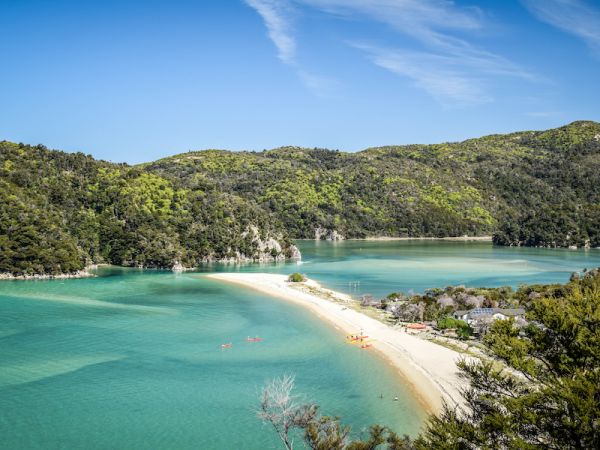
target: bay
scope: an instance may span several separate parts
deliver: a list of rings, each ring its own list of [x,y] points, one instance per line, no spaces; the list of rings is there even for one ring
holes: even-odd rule
[[[571,271],[600,266],[600,251],[507,248],[495,248],[491,244],[439,241],[348,241],[339,243],[300,241],[303,263],[206,266],[196,273],[174,274],[170,272],[115,268],[102,268],[94,279],[0,282],[0,447],[14,449],[59,448],[116,449],[156,448],[183,449],[279,448],[275,435],[256,418],[259,392],[265,381],[287,373],[296,375],[297,392],[322,405],[323,413],[340,416],[358,432],[369,423],[385,423],[400,433],[417,434],[426,414],[393,369],[376,354],[344,344],[343,335],[297,305],[203,277],[205,271],[261,271],[277,273],[303,272],[330,288],[357,295],[370,293],[378,297],[394,291],[419,291],[444,285],[494,286],[567,281]],[[246,336],[262,336],[263,343],[246,343]],[[221,351],[220,344],[232,342],[233,348]]]

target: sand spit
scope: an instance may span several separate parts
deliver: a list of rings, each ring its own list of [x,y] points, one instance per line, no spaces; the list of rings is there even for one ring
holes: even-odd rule
[[[353,301],[349,296],[323,288],[313,280],[302,283],[289,283],[285,275],[259,273],[216,273],[206,277],[244,286],[272,296],[284,299],[305,306],[321,318],[328,321],[346,334],[356,334],[362,329],[364,333],[374,340],[373,345],[398,371],[410,386],[427,411],[435,413],[440,411],[444,402],[453,407],[463,405],[463,400],[460,392],[466,385],[466,381],[460,378],[456,363],[465,356],[455,351],[412,335],[399,328],[394,328],[344,305]]]

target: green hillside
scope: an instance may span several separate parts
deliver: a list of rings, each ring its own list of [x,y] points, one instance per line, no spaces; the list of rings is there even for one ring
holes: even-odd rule
[[[232,152],[213,150],[185,153],[135,167],[99,161],[80,153],[71,154],[35,146],[0,141],[0,274],[53,274],[74,272],[91,263],[105,262],[127,266],[170,267],[178,263],[190,268],[208,260],[278,259],[293,256],[292,238],[361,238],[373,236],[428,236],[432,237],[493,235],[495,244],[539,246],[600,246],[600,123],[576,122],[555,130],[487,136],[458,143],[380,147],[356,153],[289,147],[261,152]]]
[[[138,168],[99,161],[80,153],[72,154],[48,150],[44,147],[0,142],[0,274],[30,275],[72,273],[92,263],[109,263],[126,266],[170,268],[177,264],[192,267],[208,260],[231,259],[235,260],[284,258],[291,256],[294,250],[286,233],[272,225],[273,221],[264,210],[234,194],[200,189],[189,190],[180,184]]]
[[[526,132],[489,136],[457,143],[379,147],[356,153],[289,147],[263,152],[239,152],[211,151],[191,152],[160,160],[144,166],[145,170],[180,182],[189,189],[209,189],[233,193],[251,200],[275,215],[294,238],[314,238],[317,229],[324,235],[334,231],[349,239],[373,236],[429,236],[494,235],[495,243],[503,245],[558,246],[600,246],[600,124],[592,122],[576,122],[561,128],[543,132]]]

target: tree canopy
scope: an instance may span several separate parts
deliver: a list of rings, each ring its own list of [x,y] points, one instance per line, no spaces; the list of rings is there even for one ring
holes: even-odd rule
[[[274,214],[293,238],[311,238],[328,235],[333,230],[348,238],[375,236],[395,236],[432,237],[493,235],[495,244],[560,247],[575,246],[600,247],[600,124],[593,122],[575,122],[553,130],[487,136],[456,143],[378,147],[355,153],[346,153],[332,150],[289,147],[260,152],[199,151],[177,155],[145,165],[146,169],[172,180],[181,180],[186,187],[230,192],[255,202],[262,208]]]
[[[303,413],[285,417],[303,419],[289,422],[288,433],[299,432],[308,448],[315,450],[328,449],[351,450],[361,449],[416,450],[479,450],[595,449],[600,448],[600,271],[592,270],[564,285],[535,286],[536,292],[543,295],[533,297],[527,306],[528,326],[518,328],[512,319],[494,321],[484,339],[492,360],[459,363],[460,373],[469,380],[469,388],[464,392],[465,404],[459,407],[446,406],[441,414],[430,416],[423,432],[415,438],[401,437],[388,428],[378,425],[370,426],[367,438],[353,438],[349,427],[343,425],[338,418],[318,415],[318,405],[290,402],[291,409]],[[291,388],[288,377],[287,398],[298,399],[290,394]],[[278,420],[284,416],[275,414],[269,418]],[[278,384],[276,380],[265,392]]]
[[[417,441],[418,448],[463,449],[517,449],[585,449],[600,448],[600,274],[595,269],[581,279],[572,281],[561,289],[550,288],[543,296],[533,299],[528,307],[527,318],[530,322],[526,328],[517,328],[512,320],[496,321],[484,338],[492,354],[504,364],[502,368],[490,362],[461,363],[461,370],[470,382],[470,389],[466,392],[467,406],[463,412],[447,408],[441,416],[431,418],[426,431]]]
[[[191,267],[208,260],[231,258],[283,258],[292,254],[291,242],[287,234],[268,213],[253,202],[233,194],[214,190],[189,189],[177,182],[139,168],[99,161],[80,153],[72,154],[49,150],[44,147],[0,142],[0,273],[23,275],[72,273],[91,263],[103,262],[127,266],[169,268],[178,263]]]
[[[554,130],[488,136],[457,143],[379,147],[355,153],[290,147],[260,152],[232,152],[211,150],[191,152],[136,166],[99,161],[81,153],[71,154],[28,145],[0,141],[0,258],[0,271],[17,274],[62,273],[76,270],[91,262],[106,262],[128,266],[168,267],[177,262],[192,267],[207,259],[284,257],[292,254],[291,239],[384,236],[440,237],[493,235],[497,245],[562,246],[600,246],[600,123],[577,122]]]

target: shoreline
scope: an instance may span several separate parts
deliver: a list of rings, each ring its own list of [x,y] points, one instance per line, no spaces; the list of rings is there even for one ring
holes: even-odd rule
[[[347,238],[336,240],[304,238],[300,239],[294,239],[294,241],[314,241],[318,242],[322,241],[329,242],[352,241],[409,241],[416,240],[439,241],[444,241],[467,242],[473,241],[486,242],[493,242],[493,236],[466,236],[444,237],[428,237],[424,236],[418,237],[404,237],[382,236],[369,236],[371,237],[359,238]]]
[[[87,278],[96,277],[96,275],[88,271],[96,269],[105,264],[96,264],[88,266],[83,269],[76,272],[71,273],[53,274],[55,275],[47,274],[21,275],[16,275],[9,273],[0,273],[0,281],[23,281],[46,280],[73,279]]]
[[[371,237],[352,239],[347,240],[368,241],[398,241],[421,240],[429,240],[458,241],[464,242],[471,241],[492,242],[493,238],[492,236],[468,236],[446,237],[391,237],[382,236],[378,237]]]
[[[344,305],[354,301],[350,296],[321,287],[316,281],[308,280],[303,283],[288,283],[285,275],[258,273],[216,273],[206,275],[207,278],[240,285],[274,297],[293,302],[307,308],[317,316],[333,325],[337,330],[346,334],[356,334],[362,329],[367,335],[374,339],[373,348],[388,362],[395,368],[427,413],[440,413],[445,402],[451,407],[460,407],[464,402],[460,390],[466,386],[465,381],[460,378],[456,364],[458,360],[469,357],[455,351],[394,328]]]

